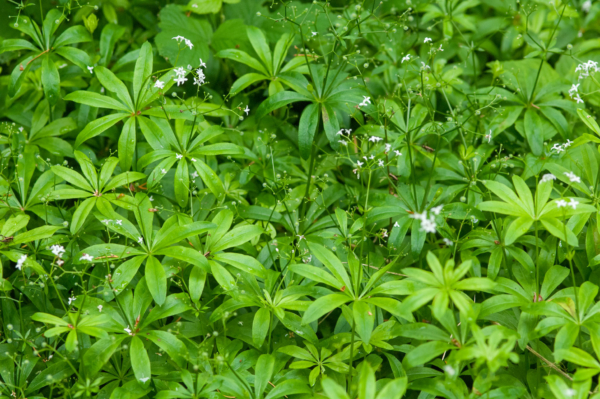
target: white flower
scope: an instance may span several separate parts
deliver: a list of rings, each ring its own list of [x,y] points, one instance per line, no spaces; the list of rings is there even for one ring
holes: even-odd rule
[[[564,150],[563,146],[557,143],[555,143],[552,148],[551,150],[554,150],[558,153],[563,152]]]
[[[445,205],[439,205],[439,206],[432,208],[431,209],[431,213],[432,211],[435,215],[439,215],[441,212],[444,206]]]
[[[94,67],[92,66],[87,66],[88,71],[89,69],[90,74],[93,74],[93,71]]]
[[[143,237],[140,236],[137,241],[140,245],[141,244],[143,243]]]
[[[98,307],[97,307],[99,312],[102,312],[103,306],[102,305],[98,305]]]
[[[141,381],[143,383],[147,382],[150,378],[148,377],[142,377],[144,378],[140,378],[139,381]]]
[[[161,169],[161,173],[164,174],[168,173],[167,172],[165,169]]]
[[[18,260],[16,266],[15,266],[18,270],[22,270],[22,267],[27,258],[27,255],[22,255]]]
[[[183,155],[181,154],[176,154],[176,158],[178,159],[182,159],[183,157]]]
[[[428,37],[427,37],[424,39],[424,43],[432,42],[432,39]]]
[[[197,172],[198,171],[194,171],[191,175],[193,179],[197,178],[199,176]]]
[[[129,334],[129,335],[133,335],[132,332],[133,331],[129,328],[129,324],[127,327],[128,328],[126,328],[123,330]]]
[[[156,88],[163,89],[165,85],[165,83],[159,80],[158,79],[155,83],[154,87]]]
[[[489,144],[492,138],[492,131],[490,130],[488,134],[485,135],[485,138],[488,139],[488,142]]]
[[[401,63],[403,63],[405,61],[409,61],[410,59],[410,54],[407,54],[406,56],[402,58]]]
[[[549,181],[556,180],[556,176],[552,174],[544,174],[540,180],[540,183],[544,183]]]
[[[62,257],[62,255],[65,251],[64,247],[59,245],[53,245],[52,247],[51,245],[51,250],[54,255],[60,258]]]
[[[114,222],[118,225],[122,225],[122,220],[117,220]]]
[[[72,296],[73,297],[69,297],[68,300],[68,304],[71,305],[71,303],[75,301],[76,299],[76,297]]]
[[[187,81],[188,79],[182,76],[178,76],[174,81],[178,84],[176,85],[179,86]]]
[[[429,65],[428,65],[423,62],[421,62],[421,68],[422,70],[426,70],[431,69]]]
[[[444,243],[448,246],[452,246],[453,245],[453,241],[447,238],[443,238]]]
[[[205,83],[205,81],[203,77],[202,78],[200,77],[194,77],[194,85],[200,86]]]
[[[187,39],[185,39],[185,43],[187,47],[188,46],[190,49],[190,51],[193,47],[193,45],[191,41]]]
[[[572,145],[573,142],[568,139],[567,140],[563,145],[565,149],[566,148]]]
[[[587,14],[591,10],[592,4],[591,0],[586,0],[581,6],[582,11],[586,12]],[[573,395],[568,395],[571,396]]]
[[[244,110],[243,110],[246,114],[247,115],[249,114],[250,110],[247,104]]]
[[[189,72],[184,69],[185,68],[180,67],[175,69],[174,68],[174,72],[178,77],[180,76],[184,76]]]
[[[344,133],[344,129],[342,129],[335,134],[337,135],[343,135]]]
[[[363,96],[363,100],[359,105],[359,107],[362,107],[372,103],[371,102],[370,98],[371,97]]]
[[[198,8],[198,4],[194,3],[193,5],[192,3],[192,8]]]
[[[393,226],[394,227],[399,227],[401,226],[397,223],[399,222],[395,222]]]
[[[94,259],[93,256],[85,253],[80,257],[80,259],[78,260],[83,261],[83,260],[91,262]]]
[[[172,40],[175,40],[179,43],[184,40],[187,40],[182,36],[175,36],[177,37],[173,37]]]
[[[378,166],[381,167],[385,166],[384,165],[384,164],[383,160],[379,160],[378,162]]]
[[[575,72],[579,72],[579,78],[580,80],[586,78],[590,76],[590,73],[598,72],[599,71],[598,67],[598,63],[590,60],[588,62],[581,64],[580,64],[576,67]]]
[[[563,200],[556,200],[556,206],[559,208],[565,207],[567,206],[567,202]]]
[[[193,162],[194,162],[198,161],[194,158],[191,158],[192,163]]]
[[[580,177],[576,176],[574,173],[570,172],[564,172],[565,175],[569,178],[570,182],[581,183],[581,181]]]
[[[311,33],[313,37],[319,34],[317,33],[319,32],[311,32]]]
[[[580,84],[573,84],[570,90],[569,89],[569,94],[573,99],[573,94],[578,92],[578,86],[579,88]]]
[[[345,146],[347,146],[348,143],[346,141],[342,140],[338,140],[338,142]]]
[[[300,241],[306,238],[305,237],[304,235],[295,235],[298,237],[298,241]]]
[[[438,51],[444,52],[442,51],[444,51],[442,47],[442,45],[440,45],[439,49],[438,47]]]
[[[360,167],[362,167],[363,163],[359,161],[357,161],[357,165]]]
[[[580,94],[576,94],[576,96],[574,98],[577,104],[578,103],[584,103],[584,102],[579,95]]]
[[[391,144],[387,143],[385,145],[385,152],[388,153],[391,149]]]
[[[575,210],[577,206],[580,203],[573,198],[570,198],[570,202],[567,204],[570,206]]]
[[[421,230],[430,233],[435,233],[436,231],[437,224],[436,223],[433,215],[427,216],[427,211],[424,211],[422,214],[416,213],[410,215],[411,218],[420,220],[421,222]]]
[[[206,68],[206,64],[203,62],[201,58],[199,60],[199,66],[205,68]]]
[[[150,196],[149,199],[150,202],[154,201],[153,196]]]
[[[371,136],[369,139],[369,141],[374,142],[378,142],[384,139],[381,138],[376,136]]]
[[[352,130],[353,129],[344,129],[347,135],[348,133],[348,135],[351,134]]]
[[[394,151],[397,156],[401,156],[403,154],[398,151],[399,150],[394,150]]]

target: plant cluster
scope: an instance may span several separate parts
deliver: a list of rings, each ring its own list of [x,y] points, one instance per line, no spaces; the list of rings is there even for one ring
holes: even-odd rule
[[[497,398],[600,399],[600,128],[595,118],[600,105],[600,2],[588,0],[320,0],[310,1],[272,0],[6,0],[0,10],[0,398],[175,398],[302,399]]]

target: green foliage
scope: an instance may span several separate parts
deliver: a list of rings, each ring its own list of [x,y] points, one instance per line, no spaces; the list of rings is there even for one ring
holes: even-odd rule
[[[390,0],[382,1],[140,0],[40,1],[36,3],[9,0],[0,10],[0,398],[197,399],[345,399],[600,398],[600,128],[596,118],[600,105],[600,3],[596,1]]]

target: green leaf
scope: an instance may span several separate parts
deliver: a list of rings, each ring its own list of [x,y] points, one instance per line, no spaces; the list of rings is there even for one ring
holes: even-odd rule
[[[350,297],[344,294],[331,294],[319,298],[312,303],[304,314],[302,320],[302,324],[307,324],[312,322],[324,315],[346,303],[352,300]]]
[[[88,216],[92,210],[95,206],[97,197],[91,197],[82,202],[77,208],[74,213],[70,227],[71,234],[76,234],[85,222]]]
[[[44,88],[44,93],[47,100],[50,105],[53,106],[57,103],[60,98],[60,78],[59,74],[58,69],[55,64],[51,59],[50,55],[47,54],[42,60],[42,84]]]
[[[133,82],[133,99],[134,103],[138,104],[139,98],[143,98],[145,92],[144,87],[149,84],[152,73],[153,65],[153,60],[152,47],[147,40],[141,47],[139,57],[136,62],[134,71]]]
[[[136,147],[136,118],[129,118],[125,123],[122,130],[119,140],[118,145],[119,163],[122,170],[126,171],[130,169],[132,165],[135,151]]]
[[[86,42],[92,41],[92,37],[83,25],[78,25],[67,28],[54,42],[53,45],[54,49],[64,46],[77,43]]]
[[[256,112],[255,116],[258,120],[262,118],[267,114],[288,104],[300,101],[312,101],[311,98],[295,92],[283,91],[271,96],[267,99],[261,103]]]
[[[86,141],[92,138],[97,136],[117,123],[130,115],[125,113],[115,113],[102,117],[91,122],[78,134],[74,147],[76,148]]]
[[[303,111],[300,118],[298,130],[298,142],[301,156],[305,159],[309,158],[311,153],[314,137],[317,132],[320,107],[316,104],[310,104]]]
[[[260,308],[256,313],[254,317],[252,328],[252,339],[255,347],[260,348],[263,344],[269,331],[270,327],[270,312],[265,308]]]
[[[273,356],[266,354],[262,354],[258,359],[255,369],[256,370],[254,383],[255,395],[256,398],[262,397],[264,392],[267,387],[270,380],[275,370],[275,359]]]
[[[353,315],[354,321],[356,325],[356,331],[361,338],[363,342],[368,344],[371,338],[371,334],[373,330],[375,319],[374,315],[370,307],[367,303],[361,301],[357,301],[353,303]]]
[[[258,28],[254,26],[248,26],[247,31],[248,37],[252,46],[256,52],[260,59],[266,67],[270,75],[274,74],[273,73],[272,66],[272,57],[270,49],[265,37],[262,31]]]
[[[135,377],[140,384],[145,387],[150,386],[151,372],[150,359],[141,339],[136,336],[134,336],[131,341],[131,347],[130,352],[131,364]]]
[[[110,109],[123,111],[127,112],[128,108],[122,103],[108,96],[102,95],[101,94],[89,91],[76,91],[65,96],[65,100],[87,105],[94,107],[101,108],[106,108]]]
[[[128,91],[124,83],[118,78],[108,69],[102,66],[99,66],[94,69],[94,73],[102,85],[109,91],[115,93],[120,100],[128,107],[129,111],[134,112],[135,109]]]
[[[541,121],[536,111],[530,108],[526,111],[524,121],[524,126],[527,139],[530,148],[533,154],[537,156],[541,155],[543,148],[543,142],[544,138],[543,133],[541,130]]]
[[[580,118],[586,125],[591,130],[599,136],[600,136],[600,127],[593,117],[587,113],[582,109],[578,108],[580,109],[577,109],[577,113]]]
[[[145,274],[148,287],[154,300],[158,305],[162,305],[166,299],[167,285],[167,278],[163,267],[160,263],[154,256],[149,256],[146,262]]]

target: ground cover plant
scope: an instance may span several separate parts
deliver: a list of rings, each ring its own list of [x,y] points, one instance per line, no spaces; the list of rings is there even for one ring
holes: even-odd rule
[[[0,398],[242,398],[246,399],[535,398],[599,398],[600,350],[600,128],[596,119],[600,98],[600,1],[473,0],[293,1],[289,0],[5,0],[0,6]]]

